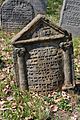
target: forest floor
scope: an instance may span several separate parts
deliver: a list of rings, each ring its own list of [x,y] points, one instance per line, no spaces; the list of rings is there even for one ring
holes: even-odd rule
[[[19,88],[17,88],[13,73],[14,73],[13,68],[12,50],[11,39],[14,35],[14,33],[8,33],[1,31],[0,32],[0,120],[39,120],[80,120],[80,90],[80,86],[78,87],[76,87],[75,91],[77,91],[77,93],[74,93],[74,91],[64,92],[66,91],[54,91],[50,94],[47,96],[42,96],[32,92],[22,91],[21,92]],[[78,76],[80,75],[80,42],[79,38],[75,38],[73,41],[74,45],[74,52],[75,60],[74,58],[75,66],[75,70],[76,76],[75,74],[77,81],[77,83],[79,83],[77,86],[80,84],[79,82],[79,77],[77,77]]]

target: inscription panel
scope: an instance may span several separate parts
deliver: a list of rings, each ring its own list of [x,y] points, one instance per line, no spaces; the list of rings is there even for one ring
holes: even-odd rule
[[[6,0],[3,4],[1,8],[2,13],[1,14],[2,18],[1,16],[1,20],[2,28],[5,29],[10,29],[11,30],[12,29],[21,28],[25,26],[27,24],[33,19],[34,15],[34,13],[32,5],[25,0],[7,0],[9,1]]]
[[[62,75],[63,77],[62,68],[62,53],[60,50],[59,52],[57,48],[56,50],[53,46],[51,47],[43,47],[35,49],[33,49],[29,52],[30,56],[30,58],[26,61],[27,67],[27,73],[29,88],[36,91],[40,92],[41,91],[46,92],[44,91],[49,91],[53,90],[53,88],[58,86],[60,81],[64,82],[61,80],[63,80]]]
[[[29,23],[37,14],[42,13],[40,14],[45,14],[46,10],[46,0],[5,0],[2,5],[1,8],[1,24],[2,28],[6,30],[6,28],[9,32],[9,30],[11,31],[12,29],[12,31],[19,28],[21,29]]]
[[[63,28],[68,30],[70,32],[75,36],[80,35],[80,0],[64,0],[64,1],[61,13],[60,24]]]

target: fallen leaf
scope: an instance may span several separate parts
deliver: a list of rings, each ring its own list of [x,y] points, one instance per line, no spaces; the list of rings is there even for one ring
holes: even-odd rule
[[[57,98],[59,99],[55,99],[54,102],[57,103],[61,101],[63,99],[61,98]]]
[[[51,105],[50,108],[51,112],[57,112],[58,108],[58,106],[56,105]]]
[[[7,97],[8,102],[9,101],[12,101],[14,99],[12,98],[14,97],[11,96]]]
[[[0,101],[0,108],[4,105],[5,101]]]
[[[17,106],[17,105],[16,102],[12,103],[12,107],[14,110]]]
[[[67,96],[66,92],[62,91],[62,97],[67,97]]]

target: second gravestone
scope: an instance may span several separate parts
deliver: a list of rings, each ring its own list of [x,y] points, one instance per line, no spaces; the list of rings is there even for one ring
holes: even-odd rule
[[[31,4],[32,5],[33,5],[35,15],[40,14],[38,13],[42,14],[46,14],[45,13],[47,6],[47,0],[29,0]]]
[[[1,9],[1,23],[2,29],[4,29],[8,31],[15,31],[15,29],[20,29],[24,27],[26,25],[34,18],[36,14],[40,13],[44,14],[45,12],[45,8],[46,10],[45,6],[45,2],[42,2],[42,0],[36,0],[38,1],[34,0],[35,1],[31,0],[4,0],[6,1],[2,4]]]
[[[71,33],[72,33],[73,36],[80,36],[80,0],[64,0],[62,9],[61,13],[60,24],[61,27],[67,30]]]
[[[3,29],[9,29],[7,30],[22,28],[23,27],[31,21],[34,16],[34,12],[32,6],[25,0],[6,0],[3,4],[1,10],[2,11],[1,16],[2,16],[1,19],[1,24]]]

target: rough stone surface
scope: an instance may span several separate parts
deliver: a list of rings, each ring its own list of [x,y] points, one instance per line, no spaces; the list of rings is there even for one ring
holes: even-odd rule
[[[19,84],[21,89],[24,88],[25,90],[26,80],[27,82],[27,88],[33,91],[44,94],[50,93],[55,89],[60,89],[63,85],[64,89],[68,89],[73,87],[74,74],[73,69],[73,52],[71,39],[72,39],[70,35],[59,27],[53,24],[47,19],[43,16],[41,15],[37,15],[29,24],[12,39],[13,43],[14,51],[13,58],[14,56],[14,63],[16,80],[20,82],[17,83]]]
[[[32,4],[34,9],[35,15],[39,14],[37,13],[45,14],[47,4],[47,0],[29,0],[31,4],[31,6]]]
[[[8,29],[9,30],[17,28],[18,30],[18,28],[22,28],[23,27],[27,24],[32,20],[34,16],[34,12],[33,8],[30,3],[29,3],[25,0],[22,1],[22,0],[17,1],[19,0],[6,0],[3,4],[1,10],[2,11],[1,16],[1,24],[3,29]]]
[[[46,3],[43,1],[47,1],[45,0],[41,1],[43,0],[4,0],[6,1],[2,4],[1,9],[1,25],[3,29],[12,30],[12,31],[16,29],[22,28],[31,21],[34,17],[35,16],[39,13],[44,14],[46,9]]]
[[[78,36],[76,35],[80,36],[80,0],[64,0],[63,3],[63,5],[61,13],[60,23],[61,27],[67,30],[72,33],[73,36]]]

